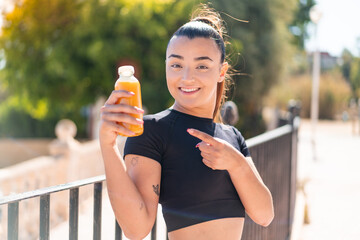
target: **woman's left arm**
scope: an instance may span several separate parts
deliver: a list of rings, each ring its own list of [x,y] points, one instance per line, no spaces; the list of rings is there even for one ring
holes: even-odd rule
[[[242,153],[240,152],[227,142],[221,139],[215,138],[203,132],[193,129],[188,129],[188,133],[202,140],[196,147],[200,149],[204,164],[214,170],[227,170],[249,217],[258,224],[262,226],[268,226],[274,218],[274,213],[272,197],[270,192],[263,182],[251,158],[252,157],[244,157]]]
[[[269,225],[272,221],[274,217],[274,213],[272,197],[270,191],[263,182],[250,156],[245,158],[239,151],[240,155],[238,158],[233,158],[238,162],[238,166],[227,170],[242,202],[249,217],[255,222],[260,225],[265,227]],[[236,149],[233,150],[237,151]]]

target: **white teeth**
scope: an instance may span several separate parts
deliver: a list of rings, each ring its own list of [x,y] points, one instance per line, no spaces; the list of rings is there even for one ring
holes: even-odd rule
[[[196,91],[199,89],[197,88],[181,88],[182,91],[187,92],[191,92]]]

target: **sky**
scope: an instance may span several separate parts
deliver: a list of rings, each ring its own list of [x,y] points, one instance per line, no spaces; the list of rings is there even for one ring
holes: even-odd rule
[[[349,49],[353,55],[360,57],[360,0],[316,0],[318,8],[322,13],[322,16],[318,24],[317,36],[318,36],[317,45],[314,36],[306,42],[305,46],[307,50],[312,51],[317,48],[314,46],[318,45],[318,50],[328,52],[334,56],[340,56],[344,48]],[[309,27],[309,34],[315,35],[314,26],[312,23]],[[357,38],[359,38],[359,41],[357,45]]]
[[[318,38],[317,45],[314,37],[314,24],[309,24],[309,33],[312,37],[304,44],[307,51],[314,51],[318,45],[319,50],[327,52],[334,56],[340,56],[344,48],[349,49],[353,55],[360,57],[360,39],[357,45],[357,38],[360,38],[360,0],[317,0],[317,5],[322,13],[322,17],[319,22],[317,34]],[[8,6],[12,0],[0,0],[0,9]],[[0,27],[2,21],[0,17]]]

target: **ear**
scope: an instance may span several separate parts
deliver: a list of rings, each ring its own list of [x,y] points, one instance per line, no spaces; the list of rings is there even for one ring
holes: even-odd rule
[[[227,71],[229,67],[228,63],[226,62],[225,61],[222,65],[222,66],[220,70],[220,75],[218,83],[219,82],[220,82],[224,81]]]

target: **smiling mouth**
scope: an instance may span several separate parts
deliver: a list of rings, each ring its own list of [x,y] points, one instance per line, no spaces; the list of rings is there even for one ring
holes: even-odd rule
[[[190,93],[198,91],[200,88],[184,88],[180,87],[179,89],[184,92],[186,93]]]

